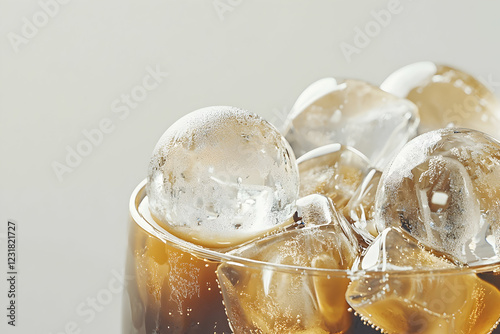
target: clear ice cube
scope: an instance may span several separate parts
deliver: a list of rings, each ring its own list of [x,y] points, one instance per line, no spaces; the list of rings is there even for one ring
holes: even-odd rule
[[[353,267],[355,272],[346,294],[346,299],[355,311],[367,322],[387,333],[442,333],[485,334],[491,332],[500,318],[500,292],[492,285],[470,273],[462,272],[442,254],[424,249],[417,241],[403,231],[395,228],[388,228],[380,234]]]
[[[386,91],[402,98],[407,98],[416,104],[419,109],[420,118],[419,133],[422,133],[446,127],[465,127],[485,132],[500,139],[500,106],[493,93],[482,83],[472,76],[455,68],[425,61],[414,63],[401,68],[393,73],[382,83],[381,88]]]
[[[367,174],[360,185],[354,193],[348,203],[344,208],[343,213],[350,223],[354,225],[359,230],[368,232],[371,236],[376,237],[378,233],[375,222],[375,202],[378,185],[382,174],[382,172],[376,169],[371,169]]]
[[[311,194],[297,200],[297,214],[300,221],[301,225],[306,227],[333,224],[339,224],[339,220],[343,218],[336,210],[331,199],[323,195],[317,194]]]
[[[286,126],[286,137],[298,157],[315,148],[332,143],[338,143],[356,148],[368,157],[372,164],[378,167],[383,168],[394,154],[410,139],[414,137],[419,121],[418,111],[415,105],[407,100],[396,97],[383,91],[376,87],[362,81],[352,80],[338,81],[333,78],[325,78],[309,86],[297,100],[289,115]]]
[[[364,248],[375,238],[367,230],[367,229],[351,222],[351,228],[346,227],[350,223],[346,217],[336,209],[331,199],[323,195],[316,194],[312,194],[297,200],[297,211],[295,221],[289,228],[299,228],[332,224],[337,224],[343,228],[343,233],[349,236],[352,240],[357,239],[357,243],[359,247]]]
[[[324,225],[332,223],[333,218],[332,214],[333,206],[331,199],[325,196],[318,194],[313,194],[297,199],[297,215],[301,225],[306,227]]]
[[[425,245],[448,254],[470,264],[476,261],[499,261],[500,240],[500,143],[492,137],[478,131],[466,129],[450,128],[429,132],[419,136],[407,144],[398,154],[382,175],[376,199],[377,226],[379,230],[392,226],[399,226]]]
[[[222,247],[233,245],[262,234],[285,222],[295,211],[295,202],[298,195],[298,170],[293,152],[284,137],[270,124],[253,113],[232,107],[209,107],[192,112],[179,120],[166,131],[155,147],[149,168],[147,191],[151,210],[154,216],[165,224],[171,233],[190,241],[207,246]]]
[[[243,266],[237,263],[227,262],[220,265],[217,272],[229,318],[235,333],[300,333],[304,331],[334,333],[346,331],[351,323],[351,316],[344,296],[349,280],[342,271],[337,276],[319,273],[315,275],[305,275],[299,267],[338,269],[349,269],[358,255],[357,241],[351,232],[345,233],[351,228],[346,221],[335,221],[333,224],[309,227],[282,232],[251,243],[231,252],[231,254],[249,259],[294,267],[286,269],[278,267],[253,265]]]
[[[299,193],[302,198],[311,194],[321,194],[330,198],[335,205],[336,209],[340,210],[345,206],[361,183],[369,169],[370,164],[367,158],[357,150],[338,144],[332,144],[320,147],[303,155],[297,160],[299,168],[300,182],[300,189]]]

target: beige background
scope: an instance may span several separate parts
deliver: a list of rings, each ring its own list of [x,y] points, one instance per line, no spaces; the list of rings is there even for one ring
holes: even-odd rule
[[[278,125],[299,94],[309,83],[326,76],[364,79],[378,85],[392,71],[413,61],[432,60],[457,66],[488,81],[498,95],[500,91],[499,42],[500,2],[400,0],[399,4],[392,1],[254,1],[246,0],[166,1],[152,0],[136,1],[0,0],[0,269],[0,309],[4,310],[7,302],[5,238],[7,219],[18,222],[18,327],[6,327],[5,311],[0,312],[0,332],[5,333],[71,333],[74,326],[82,333],[120,333],[121,296],[116,287],[116,275],[123,270],[126,239],[128,197],[136,185],[144,178],[150,154],[156,141],[173,121],[196,108],[212,105],[234,105],[256,112]],[[66,160],[69,150],[79,150],[87,155],[80,160],[73,157],[68,167]],[[374,19],[382,10],[394,12],[381,24]],[[108,298],[91,312],[92,299],[99,296]],[[348,57],[341,50],[348,44],[358,49]],[[84,144],[86,131],[94,135],[94,145]],[[371,29],[369,39],[360,40],[359,30]],[[133,96],[127,105],[123,93]],[[165,74],[148,77],[154,70]],[[104,131],[101,138],[93,129]]]

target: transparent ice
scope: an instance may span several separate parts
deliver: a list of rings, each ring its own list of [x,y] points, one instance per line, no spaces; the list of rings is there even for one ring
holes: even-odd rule
[[[393,227],[384,229],[353,267],[359,274],[354,276],[346,294],[347,301],[358,314],[366,321],[388,333],[489,333],[494,327],[500,316],[499,300],[500,292],[492,285],[480,279],[474,274],[451,275],[445,271],[458,268],[442,254],[425,249],[415,240],[403,231]],[[442,274],[437,272],[432,274],[419,272],[419,270],[444,270]]]
[[[389,94],[376,87],[362,81],[352,80],[338,81],[333,78],[325,78],[309,86],[297,100],[288,118],[286,128],[286,137],[298,157],[317,147],[333,143],[338,143],[356,148],[368,157],[372,164],[377,167],[383,168],[397,151],[410,139],[414,137],[419,121],[418,111],[415,105],[409,101]]]
[[[295,211],[295,202],[298,195],[298,172],[294,154],[283,136],[270,124],[253,113],[232,107],[208,107],[188,114],[172,125],[164,134],[155,147],[149,168],[147,191],[151,210],[154,216],[169,227],[170,232],[195,243],[216,247],[230,246],[250,239],[267,231],[285,222]]]
[[[270,267],[257,269],[228,262],[222,264],[217,271],[227,308],[235,332],[248,333],[300,333],[304,330],[316,330],[320,333],[341,332],[349,328],[351,319],[344,295],[349,282],[346,276],[334,277],[320,274],[316,276],[299,274],[300,269],[286,271],[276,270]],[[231,254],[249,259],[287,266],[338,269],[349,269],[358,255],[357,242],[347,221],[334,219],[329,225],[315,226],[291,230],[267,237],[251,243],[231,252]]]
[[[420,121],[418,132],[422,133],[446,127],[465,127],[485,132],[500,139],[500,106],[494,94],[478,80],[472,76],[455,68],[426,61],[414,63],[401,68],[390,75],[380,87],[384,90],[399,97],[409,99],[419,107]]]
[[[368,232],[371,236],[377,236],[378,232],[376,228],[375,219],[375,202],[377,189],[382,173],[381,171],[372,168],[366,175],[362,182],[352,196],[350,200],[343,210],[344,215],[357,229]]]
[[[370,163],[366,157],[358,151],[352,148],[338,144],[330,144],[315,149],[302,156],[297,160],[299,168],[300,182],[300,196],[303,197],[312,194],[321,194],[330,198],[333,202],[337,210],[341,210],[346,205],[362,182],[370,167]]]
[[[387,169],[382,174],[376,199],[377,224],[379,231],[391,226],[399,226],[425,245],[449,254],[463,262],[471,264],[478,261],[498,261],[500,242],[500,143],[492,137],[474,130],[453,128],[449,128],[425,133],[408,143],[398,154]]]
[[[331,224],[339,218],[339,215],[335,209],[331,199],[323,195],[317,194],[311,194],[297,200],[297,214],[300,219],[301,224],[308,227],[318,225],[322,225]]]
[[[338,211],[331,199],[323,195],[317,194],[312,194],[297,200],[297,211],[298,221],[291,227],[307,227],[331,224],[339,224],[341,227],[351,223],[351,228],[345,228],[344,233],[348,235],[354,240],[354,236],[358,241],[360,247],[365,247],[373,240],[373,236],[366,227],[348,220],[345,215]]]

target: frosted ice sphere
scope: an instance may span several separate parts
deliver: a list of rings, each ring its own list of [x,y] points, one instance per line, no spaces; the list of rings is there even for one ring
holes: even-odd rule
[[[372,164],[378,167],[383,168],[397,151],[409,140],[415,136],[419,120],[418,112],[416,106],[407,100],[396,97],[383,91],[376,87],[362,81],[352,80],[338,81],[333,78],[325,78],[309,86],[297,100],[288,117],[286,124],[286,137],[298,157],[317,147],[333,143],[337,143],[356,148],[368,157]]]
[[[293,152],[283,136],[269,123],[253,113],[232,107],[210,107],[195,111],[185,116],[172,125],[163,135],[155,147],[149,168],[147,191],[151,211],[156,218],[165,224],[171,233],[192,242],[211,247],[221,247],[230,246],[250,239],[283,224],[295,211],[295,202],[298,195],[298,170]]]
[[[425,249],[414,239],[403,231],[395,228],[384,229],[353,267],[353,271],[358,271],[358,275],[354,275],[346,293],[346,298],[351,307],[366,321],[376,327],[382,328],[385,333],[443,333],[486,334],[492,331],[500,317],[500,292],[491,284],[479,278],[474,274],[462,272],[458,275],[456,266],[442,254]]]
[[[500,106],[494,94],[484,85],[474,77],[455,68],[430,62],[417,62],[401,68],[390,75],[381,85],[382,89],[397,96],[408,99],[415,103],[419,109],[420,121],[418,132],[422,133],[446,127],[465,127],[485,132],[500,139]]]
[[[321,194],[331,198],[337,210],[341,210],[345,206],[361,183],[364,177],[369,170],[369,162],[367,158],[357,150],[338,144],[330,144],[313,150],[300,157],[297,161],[298,162],[300,179],[300,196],[304,197],[311,194]]]
[[[500,143],[492,137],[475,130],[452,128],[424,133],[408,143],[398,154],[387,169],[382,174],[376,198],[377,229],[381,230],[390,226],[399,226],[405,230],[422,243],[439,251],[445,252],[464,262],[472,263],[476,261],[498,261],[500,242]]]
[[[226,262],[220,265],[217,272],[229,318],[235,333],[266,333],[270,334],[293,333],[301,333],[308,330],[312,332],[316,330],[321,333],[342,333],[350,327],[351,317],[345,297],[345,292],[350,281],[342,271],[338,275],[320,272],[315,275],[305,275],[300,267],[339,269],[349,269],[358,255],[358,249],[355,238],[348,232],[350,227],[347,222],[338,222],[329,225],[307,227],[273,235],[244,246],[230,254],[253,260],[296,267],[284,271],[277,266],[263,264],[260,268],[255,265],[245,266],[236,263]]]
[[[371,169],[367,174],[360,185],[354,193],[348,203],[344,208],[343,213],[350,223],[360,230],[365,231],[375,238],[378,234],[375,222],[375,201],[377,189],[381,178],[382,172],[376,169]]]

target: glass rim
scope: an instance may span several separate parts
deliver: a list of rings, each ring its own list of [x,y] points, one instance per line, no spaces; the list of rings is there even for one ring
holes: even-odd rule
[[[500,261],[491,263],[481,264],[474,266],[468,266],[442,269],[422,270],[389,270],[385,271],[367,270],[333,269],[286,265],[261,261],[238,256],[231,254],[221,252],[192,243],[175,236],[167,231],[156,222],[145,219],[138,210],[140,204],[146,196],[146,187],[147,179],[143,179],[136,187],[131,195],[129,203],[129,210],[133,223],[162,241],[177,249],[191,253],[198,257],[208,261],[213,261],[220,262],[242,267],[249,267],[261,270],[271,270],[284,273],[303,274],[310,276],[328,275],[337,277],[356,278],[378,277],[388,275],[395,277],[414,277],[423,275],[432,276],[437,275],[442,276],[455,275],[478,274],[488,272],[500,272]]]

